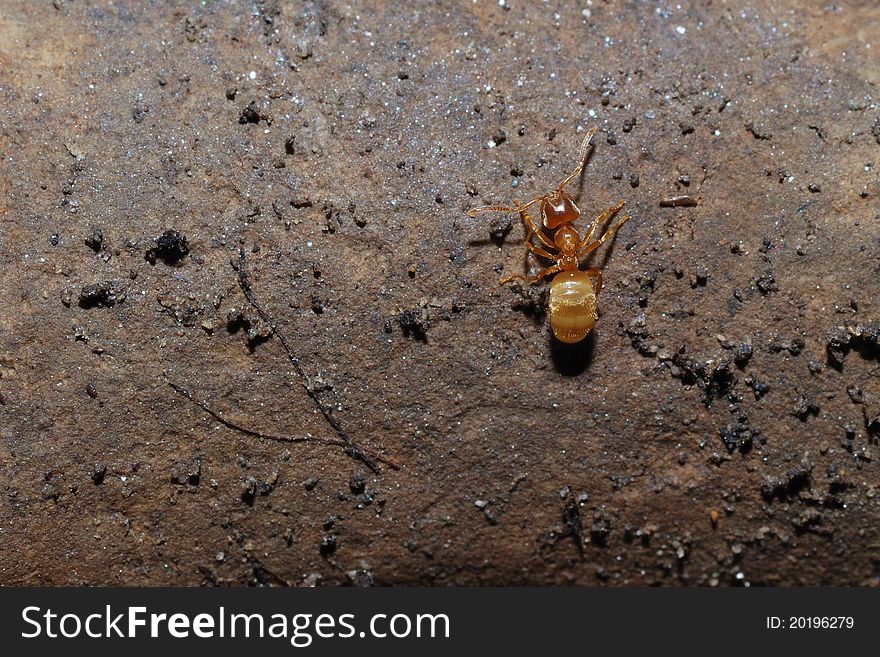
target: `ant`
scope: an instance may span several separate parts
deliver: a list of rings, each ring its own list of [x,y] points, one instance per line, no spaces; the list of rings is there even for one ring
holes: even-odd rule
[[[583,239],[572,225],[582,214],[571,195],[564,188],[580,175],[586,162],[592,138],[598,128],[593,127],[587,133],[582,143],[577,167],[551,192],[538,196],[523,204],[516,199],[512,207],[498,205],[473,208],[466,213],[471,217],[484,212],[519,213],[525,229],[524,244],[529,251],[556,264],[541,270],[533,276],[513,275],[499,279],[502,285],[514,280],[520,280],[532,284],[551,274],[556,274],[550,285],[549,311],[551,327],[556,338],[563,343],[576,343],[584,339],[598,319],[596,298],[603,286],[601,268],[579,269],[579,260],[589,254],[615,235],[618,229],[632,217],[626,215],[598,239],[593,240],[598,227],[619,212],[625,204],[622,200],[596,217],[590,225]],[[535,224],[526,208],[540,203],[541,227]],[[533,243],[532,236],[536,237],[546,249]],[[554,232],[552,239],[545,233],[545,229]]]

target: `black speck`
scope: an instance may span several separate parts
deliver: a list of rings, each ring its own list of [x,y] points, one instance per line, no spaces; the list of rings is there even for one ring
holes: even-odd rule
[[[112,283],[106,282],[101,282],[85,286],[81,290],[79,297],[79,307],[86,309],[100,307],[111,307],[125,300],[125,293],[117,290]]]
[[[734,362],[739,367],[743,367],[751,358],[753,354],[753,349],[750,343],[740,343],[736,348],[734,354]]]
[[[366,475],[361,471],[357,471],[352,474],[349,481],[349,488],[353,494],[360,494],[364,492],[366,483]]]
[[[804,421],[811,415],[818,415],[820,409],[818,405],[815,401],[803,394],[801,394],[796,399],[791,412],[796,417]]]
[[[106,465],[102,464],[94,464],[90,477],[95,485],[100,485],[104,482],[106,475],[107,469]]]
[[[256,101],[251,101],[241,112],[238,123],[243,124],[251,123],[256,124],[260,122],[261,117],[259,112],[259,108]]]
[[[190,253],[187,242],[187,238],[176,230],[168,230],[154,239],[155,246],[145,253],[145,259],[151,263],[155,263],[156,259],[161,259],[168,265],[173,265]]]
[[[335,553],[337,546],[337,540],[334,534],[327,534],[322,539],[319,545],[319,551],[322,556],[329,557]]]
[[[773,291],[779,290],[772,272],[766,272],[755,280],[755,284],[757,288],[762,295],[766,295]]]
[[[423,342],[427,340],[427,330],[430,324],[427,309],[423,308],[404,310],[398,315],[397,320],[403,332],[406,337],[411,337]]]
[[[98,252],[101,250],[104,240],[103,232],[98,228],[93,227],[87,235],[84,241],[86,245],[94,251]]]
[[[248,505],[253,505],[257,492],[257,482],[255,478],[250,475],[243,479],[242,478],[241,487],[241,498],[243,502]]]

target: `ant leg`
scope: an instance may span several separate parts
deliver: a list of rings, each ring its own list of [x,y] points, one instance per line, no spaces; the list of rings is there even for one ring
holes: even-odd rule
[[[564,187],[578,176],[586,163],[587,154],[589,150],[590,142],[597,130],[595,126],[587,131],[579,152],[578,164],[572,173],[561,182],[558,188],[561,193]]]
[[[601,224],[618,213],[626,202],[622,200],[596,217],[590,225],[588,230],[578,248],[579,251],[583,249],[590,244],[596,231]]]
[[[521,218],[526,229],[526,241],[529,242],[532,234],[534,234],[546,247],[557,250],[556,246],[543,232],[534,222],[529,213],[525,210],[525,206],[519,206],[518,202],[514,202],[520,209]]]
[[[467,211],[468,217],[476,217],[477,213],[494,212],[513,213],[518,212],[543,199],[545,197],[537,197],[531,200],[524,205],[520,205],[517,203],[515,207],[511,207],[498,205],[492,206],[485,206],[471,209]]]
[[[514,280],[521,280],[527,283],[536,283],[546,276],[553,273],[560,271],[560,265],[557,264],[549,268],[539,271],[536,275],[530,276],[514,275],[500,279],[499,282],[502,285]]]
[[[535,254],[553,261],[559,259],[545,250],[538,247],[529,241],[526,241],[524,244],[528,250]]]
[[[597,296],[601,290],[603,286],[602,271],[598,268],[591,268],[583,271],[588,275],[595,279],[595,287],[594,292]]]
[[[631,219],[630,215],[625,215],[618,224],[608,229],[600,239],[586,246],[578,255],[583,256],[588,254],[602,245],[605,241],[614,236],[618,229]]]

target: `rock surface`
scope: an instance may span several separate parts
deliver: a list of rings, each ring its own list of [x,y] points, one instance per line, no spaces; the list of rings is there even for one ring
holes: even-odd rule
[[[187,3],[180,13],[157,4],[8,0],[0,17],[0,260],[4,274],[0,292],[0,584],[601,584],[614,585],[877,584],[880,577],[880,353],[877,331],[880,264],[877,34],[878,10],[873,2],[611,3],[448,2],[439,4],[248,1]],[[546,288],[498,287],[498,276],[524,269],[521,225],[466,217],[467,208],[541,195],[573,168],[582,131],[599,126],[578,201],[588,218],[623,198],[633,218],[593,260],[606,275],[596,327],[587,341],[570,348],[553,342],[543,310]],[[308,394],[314,394],[353,440],[400,465],[373,474],[337,445],[269,441],[229,429],[169,387],[180,384],[226,417],[269,434],[335,436]],[[276,325],[253,314],[232,268],[244,247],[253,289]],[[77,303],[80,289],[111,280],[115,302]],[[279,342],[284,335],[308,381],[300,382]],[[683,195],[699,197],[698,205],[659,203]]]

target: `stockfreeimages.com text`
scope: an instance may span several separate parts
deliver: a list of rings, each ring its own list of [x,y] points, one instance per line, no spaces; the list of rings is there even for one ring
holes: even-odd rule
[[[167,636],[174,638],[269,638],[288,639],[294,647],[307,647],[317,638],[440,638],[450,638],[450,618],[445,614],[373,614],[359,631],[354,614],[260,614],[230,613],[222,606],[214,613],[200,613],[193,615],[182,613],[149,613],[145,606],[131,606],[120,612],[114,612],[108,604],[102,612],[85,615],[76,613],[60,613],[34,606],[25,607],[21,614],[27,628],[20,634],[24,638],[139,638]]]

